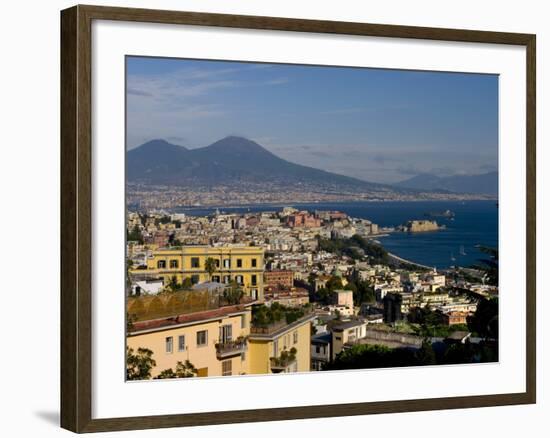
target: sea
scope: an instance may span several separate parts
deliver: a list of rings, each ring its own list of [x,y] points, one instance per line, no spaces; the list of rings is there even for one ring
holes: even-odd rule
[[[393,232],[383,237],[376,238],[388,251],[404,259],[443,270],[453,266],[467,267],[477,264],[484,256],[478,246],[498,247],[498,207],[496,201],[405,201],[321,203],[285,204],[301,210],[338,210],[356,218],[368,219],[382,227],[395,227],[410,220],[425,219],[435,220],[441,225],[445,225],[445,229],[432,232],[411,233]],[[283,206],[265,205],[245,205],[230,207],[218,207],[219,211],[225,213],[237,213],[271,211],[281,210]],[[211,214],[216,211],[216,207],[208,208],[196,207],[190,208],[182,207],[173,209],[174,212],[183,213],[193,216],[202,216]],[[454,213],[454,218],[438,217],[428,218],[425,214],[449,210]]]

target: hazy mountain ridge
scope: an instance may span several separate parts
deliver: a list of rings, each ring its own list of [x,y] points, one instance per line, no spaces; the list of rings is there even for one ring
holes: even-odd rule
[[[485,175],[441,177],[425,174],[417,176],[393,185],[370,182],[290,162],[275,155],[257,143],[242,137],[228,136],[208,146],[192,149],[170,143],[162,139],[152,140],[127,152],[127,182],[154,186],[199,187],[231,186],[239,190],[247,185],[261,191],[295,189],[310,190],[328,193],[345,192],[386,194],[415,196],[419,194],[471,193],[493,195],[498,192],[498,174],[494,172]]]
[[[127,178],[129,182],[139,182],[154,185],[184,185],[192,182],[208,185],[234,183],[240,181],[255,183],[264,182],[283,182],[291,184],[298,184],[302,183],[338,186],[348,189],[369,190],[396,190],[388,185],[373,183],[289,162],[273,154],[255,142],[241,137],[230,136],[220,140],[206,147],[191,149],[171,144],[163,140],[153,140],[127,152]]]
[[[455,193],[470,193],[492,195],[498,195],[498,171],[475,175],[456,175],[441,177],[430,174],[421,174],[395,184],[397,187],[421,190],[430,190],[447,191]]]

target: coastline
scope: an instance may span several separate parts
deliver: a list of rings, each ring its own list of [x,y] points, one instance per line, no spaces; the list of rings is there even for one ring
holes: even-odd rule
[[[395,254],[388,252],[388,256],[394,260],[399,261],[397,262],[405,263],[410,265],[417,266],[423,269],[433,270],[436,267],[424,265],[419,263],[408,260],[398,256]]]
[[[415,202],[399,201],[377,202],[344,202],[295,204],[295,208],[307,210],[330,210],[343,211],[353,218],[367,219],[380,226],[380,234],[364,236],[372,240],[377,240],[388,251],[409,263],[430,268],[447,269],[452,265],[469,266],[475,264],[480,256],[475,246],[480,244],[493,247],[498,246],[498,209],[492,201],[476,200],[467,202],[455,201],[431,201]],[[398,225],[412,219],[423,219],[426,211],[450,209],[456,213],[456,220],[450,221],[442,220],[447,228],[431,232],[413,233],[393,232]],[[258,214],[264,211],[272,211],[280,209],[273,204],[258,204],[240,205],[233,208],[219,208],[220,212],[227,214]],[[178,208],[175,212],[191,216],[205,216],[214,214],[216,207],[195,207],[193,208]],[[467,256],[460,255],[460,246],[464,246]],[[453,264],[450,260],[454,254],[457,259]]]
[[[330,205],[341,206],[352,204],[370,203],[374,204],[395,203],[434,203],[457,202],[491,202],[497,199],[481,198],[472,198],[456,199],[452,198],[446,199],[426,199],[419,198],[415,199],[366,199],[343,201],[302,201],[270,203],[236,204],[212,204],[184,206],[179,206],[167,208],[158,208],[168,212],[176,212],[176,210],[202,210],[243,209],[266,208],[271,207],[278,208],[300,206]]]

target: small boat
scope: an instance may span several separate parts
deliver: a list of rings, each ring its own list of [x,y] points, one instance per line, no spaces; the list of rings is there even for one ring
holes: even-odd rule
[[[468,255],[465,252],[464,246],[462,244],[460,247],[460,252],[459,252],[461,256],[463,256]]]
[[[452,262],[456,261],[456,258],[455,258],[453,253],[451,253],[451,261],[454,261]]]

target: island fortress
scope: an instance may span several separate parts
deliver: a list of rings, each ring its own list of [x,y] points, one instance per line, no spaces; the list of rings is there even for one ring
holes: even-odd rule
[[[424,220],[413,220],[407,222],[403,227],[403,231],[412,232],[417,232],[436,231],[440,229],[444,229],[446,226],[439,226],[436,221]]]

